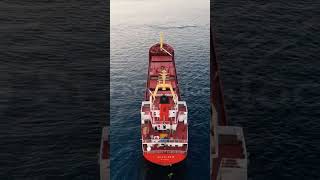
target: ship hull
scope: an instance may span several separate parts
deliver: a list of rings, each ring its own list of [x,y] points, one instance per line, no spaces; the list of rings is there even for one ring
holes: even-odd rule
[[[142,123],[142,139],[144,143],[142,147],[144,159],[149,162],[156,165],[163,166],[170,166],[174,165],[179,164],[184,161],[187,157],[187,152],[188,146],[186,142],[188,141],[188,134],[187,136],[188,127],[187,122],[181,119],[179,123],[177,119],[176,122],[175,134],[173,137],[171,134],[171,138],[176,138],[177,143],[171,142],[170,146],[163,148],[163,146],[155,147],[150,148],[150,152],[148,151],[146,142],[144,142],[146,140],[150,143],[152,140],[145,137],[150,135],[159,137],[160,134],[155,129],[151,126],[150,121]],[[168,69],[168,81],[172,85],[172,89],[177,97],[177,101],[180,103],[186,103],[181,100],[178,84],[177,74],[175,65],[174,56],[174,51],[172,47],[167,44],[163,44],[163,48],[166,50],[161,50],[160,44],[154,44],[149,50],[148,80],[147,80],[145,96],[145,101],[149,101],[151,89],[153,92],[157,88],[158,80],[159,70],[164,69]],[[181,114],[178,115],[182,117],[183,112],[187,111],[186,105],[179,104],[177,108]],[[147,106],[143,106],[142,111],[145,115],[150,113],[150,108]],[[171,92],[166,90],[167,91],[162,91],[163,94]],[[163,124],[158,124],[159,129]],[[170,139],[161,139],[167,141]],[[176,139],[171,139],[169,140],[173,141]],[[167,126],[171,126],[168,123]],[[170,102],[173,103],[173,100]]]
[[[162,166],[171,166],[175,164],[177,164],[181,162],[186,159],[187,155],[186,153],[184,154],[156,154],[144,153],[143,155],[146,160],[154,164]]]

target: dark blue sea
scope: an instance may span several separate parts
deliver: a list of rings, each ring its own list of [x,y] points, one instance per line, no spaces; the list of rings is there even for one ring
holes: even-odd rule
[[[99,179],[98,156],[102,126],[106,126],[108,108],[107,104],[108,80],[107,76],[108,66],[108,16],[107,1],[65,1],[61,0],[51,1],[29,0],[22,1],[14,0],[2,0],[0,4],[0,180],[68,180]]]
[[[217,50],[226,101],[227,111],[230,125],[244,126],[246,134],[247,151],[251,154],[248,172],[249,179],[256,180],[320,180],[319,154],[320,150],[320,125],[319,121],[320,113],[320,36],[319,32],[320,2],[311,0],[301,1],[294,0],[286,1],[255,1],[239,0],[235,1],[215,0],[214,9],[214,20],[217,42]]]
[[[210,5],[208,0],[194,0],[187,4],[182,0],[172,1],[168,0],[160,1],[153,0],[131,1],[115,1],[111,2],[111,62],[110,70],[111,78],[111,173],[112,180],[122,180],[127,179],[134,180],[147,179],[145,180],[168,179],[168,173],[174,173],[171,179],[209,179],[210,170],[209,155],[210,87],[209,79],[210,47]],[[175,48],[175,58],[180,91],[182,91],[182,99],[186,101],[189,109],[188,119],[189,123],[189,145],[187,161],[181,167],[163,168],[153,166],[144,161],[141,148],[140,113],[140,107],[144,97],[145,86],[147,80],[149,49],[152,45],[158,43],[160,31],[164,33],[164,41]]]

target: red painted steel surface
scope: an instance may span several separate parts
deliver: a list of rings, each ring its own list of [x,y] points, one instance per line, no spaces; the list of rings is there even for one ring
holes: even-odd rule
[[[149,63],[148,76],[147,87],[145,88],[154,88],[156,87],[157,79],[152,79],[153,76],[157,77],[159,72],[157,69],[160,66],[164,66],[168,68],[170,76],[175,78],[174,82],[170,84],[173,84],[173,88],[176,88],[176,93],[180,100],[180,96],[179,89],[177,86],[178,82],[178,80],[176,77],[176,69],[174,61],[174,49],[169,45],[165,43],[163,44],[163,48],[167,50],[172,56],[170,56],[165,52],[160,49],[160,44],[158,43],[154,45],[149,49]],[[149,91],[146,91],[145,96],[145,100],[149,100]],[[159,58],[163,58],[164,60],[159,62]]]
[[[159,104],[160,108],[160,121],[163,121],[164,122],[169,120],[169,110],[170,104]]]
[[[149,161],[157,164],[163,166],[170,166],[170,165],[178,163],[182,161],[186,158],[186,154],[144,154],[144,157]]]
[[[102,157],[104,159],[109,159],[109,150],[110,152],[109,142],[107,141],[103,141]]]
[[[145,97],[145,101],[149,101],[150,92],[148,89],[154,91],[157,85],[159,74],[163,68],[168,72],[169,79],[168,80],[172,86],[173,89],[179,100],[180,100],[180,96],[178,84],[178,80],[176,74],[176,69],[174,59],[174,52],[173,48],[169,45],[164,43],[163,47],[170,55],[164,51],[160,49],[160,45],[159,43],[152,46],[149,50],[149,59],[148,78],[146,88]],[[186,158],[188,149],[187,144],[181,147],[169,146],[162,147],[158,146],[152,147],[152,150],[148,152],[147,150],[147,146],[143,144],[143,155],[145,159],[155,164],[163,166],[167,166],[172,165],[178,163],[182,161]],[[160,104],[158,99],[154,100],[154,105],[159,108],[160,112],[160,118],[155,122],[160,122],[169,125],[173,123],[169,115],[169,109],[173,107],[174,103],[172,97],[167,104]],[[183,141],[187,142],[188,126],[182,122],[177,122],[177,128],[174,133],[163,133],[167,136],[167,140]],[[142,136],[142,140],[151,141],[146,137],[153,136],[160,136],[162,133],[154,129],[149,121],[141,126]],[[148,107],[143,107],[141,111],[148,113],[150,111]],[[188,110],[184,107],[179,107],[179,112],[182,112]],[[170,94],[170,91],[166,90],[167,91],[161,91],[160,94]]]
[[[213,33],[211,29],[210,31],[211,37],[210,46],[211,50],[210,51],[210,60],[211,58],[210,65],[210,69],[211,89],[211,101],[214,105],[216,109],[219,118],[218,119],[218,124],[224,126],[228,125],[227,124],[227,118],[224,99],[223,90],[222,84],[220,78],[219,64],[217,62],[216,46],[215,42],[215,38],[214,31]]]

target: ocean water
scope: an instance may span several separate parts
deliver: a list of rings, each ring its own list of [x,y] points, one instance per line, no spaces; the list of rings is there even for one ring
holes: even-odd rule
[[[107,1],[39,1],[29,0],[25,1],[9,0],[0,2],[0,123],[0,180],[13,180],[82,179],[99,179],[98,154],[100,146],[101,128],[107,123],[107,105],[108,79],[106,75],[109,68],[107,63],[108,55]]]
[[[214,16],[217,41],[217,50],[226,101],[227,111],[230,124],[244,126],[246,134],[247,151],[250,152],[248,173],[250,180],[281,180],[285,179],[296,180],[320,180],[319,156],[320,148],[319,134],[320,130],[319,118],[320,100],[320,63],[319,59],[320,55],[319,13],[320,5],[319,1],[298,1],[294,0],[288,1],[250,1],[244,0],[234,1],[216,0],[214,6]]]
[[[209,166],[209,122],[210,104],[209,63],[210,47],[209,43],[210,13],[209,0],[194,0],[186,2],[182,0],[171,1],[167,0],[161,1],[151,0],[129,1],[123,1],[111,0],[111,44],[111,62],[110,66],[111,82],[111,107],[110,111],[111,119],[111,180],[133,179],[168,179],[168,173],[174,172],[172,179],[208,179],[210,171]],[[154,44],[159,42],[159,32],[164,32],[164,41],[174,47],[177,72],[182,98],[187,102],[189,111],[189,148],[187,162],[180,167],[166,168],[155,167],[144,161],[141,150],[140,113],[140,108],[144,95],[148,64],[148,50]]]

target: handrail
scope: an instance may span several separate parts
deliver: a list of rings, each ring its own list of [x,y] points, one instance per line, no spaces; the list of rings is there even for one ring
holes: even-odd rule
[[[161,154],[179,154],[188,152],[185,150],[152,150],[150,151],[144,151],[144,153],[153,154],[158,154],[156,153]]]
[[[155,143],[187,143],[188,141],[189,140],[177,139],[145,139],[147,140],[142,140],[143,143],[148,143],[156,141]]]

